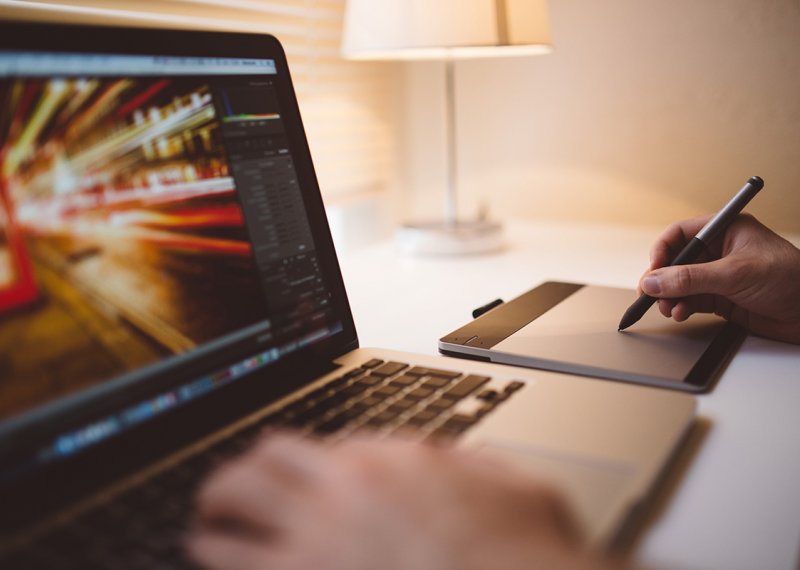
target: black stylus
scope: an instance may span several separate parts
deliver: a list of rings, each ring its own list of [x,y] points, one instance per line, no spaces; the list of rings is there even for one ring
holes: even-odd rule
[[[739,191],[685,246],[669,266],[688,264],[694,262],[712,240],[720,234],[733,220],[749,202],[764,186],[763,180],[757,176],[753,176],[748,181]],[[625,312],[619,324],[619,330],[621,331],[629,327],[641,319],[657,299],[643,293]]]

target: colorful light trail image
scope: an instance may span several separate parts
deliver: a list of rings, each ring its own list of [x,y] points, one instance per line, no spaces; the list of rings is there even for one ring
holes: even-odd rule
[[[167,355],[187,351],[201,343],[265,318],[266,306],[221,137],[220,126],[209,85],[197,79],[138,78],[134,79],[89,78],[81,79],[15,79],[0,81],[0,418],[32,403],[45,390],[53,398]],[[8,294],[26,273],[33,277],[22,296]]]

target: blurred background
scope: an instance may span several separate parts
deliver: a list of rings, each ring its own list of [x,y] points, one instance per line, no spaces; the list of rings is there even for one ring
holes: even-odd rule
[[[469,216],[486,206],[493,218],[664,226],[673,220],[718,209],[753,174],[764,177],[767,189],[747,208],[778,231],[800,233],[800,0],[610,0],[603,2],[548,0],[553,52],[540,57],[456,61],[455,75],[460,213]],[[300,104],[336,238],[343,251],[391,234],[400,221],[413,217],[434,217],[442,211],[442,190],[446,179],[443,62],[360,62],[343,60],[339,54],[345,0],[241,0],[39,1],[0,0],[3,17],[245,30],[271,32],[284,42],[295,78]]]
[[[796,0],[706,0],[582,2],[578,0],[548,0],[553,51],[547,56],[458,62],[458,111],[462,202],[467,210],[484,199],[499,217],[520,216],[535,218],[664,225],[677,219],[719,209],[752,174],[764,176],[767,190],[747,208],[777,230],[800,232],[800,3]],[[433,188],[444,175],[440,153],[443,135],[430,126],[437,124],[440,76],[435,64],[405,64],[402,83],[405,118],[401,184],[413,197],[411,207],[422,210],[432,208]]]

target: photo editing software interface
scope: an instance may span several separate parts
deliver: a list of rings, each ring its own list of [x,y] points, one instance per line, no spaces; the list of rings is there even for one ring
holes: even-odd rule
[[[169,359],[177,360],[257,336],[264,350],[240,362],[159,394],[56,438],[39,458],[65,456],[274,362],[286,354],[342,331],[320,268],[276,90],[277,72],[273,59],[255,59],[17,52],[0,52],[0,425],[31,409]]]

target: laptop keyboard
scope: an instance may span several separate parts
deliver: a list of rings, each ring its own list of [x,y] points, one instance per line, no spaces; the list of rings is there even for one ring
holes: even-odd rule
[[[387,433],[406,431],[430,437],[449,437],[458,436],[511,394],[523,386],[522,382],[512,381],[497,382],[487,376],[467,375],[454,371],[408,365],[400,362],[385,362],[375,359],[311,392],[283,409],[272,418],[275,423],[324,434],[333,433],[343,436],[355,430],[372,429]]]
[[[402,433],[423,439],[457,437],[524,386],[523,382],[492,379],[487,376],[462,374],[456,371],[416,366],[405,363],[373,359],[297,399],[281,409],[251,424],[139,484],[81,513],[47,532],[22,539],[15,549],[0,553],[0,568],[32,570],[45,569],[126,569],[171,570],[195,568],[183,555],[183,539],[188,529],[194,493],[200,482],[215,466],[247,449],[264,428],[286,426],[305,432],[340,438],[362,430],[378,431],[385,434]]]

